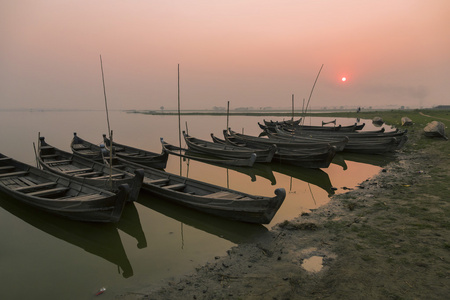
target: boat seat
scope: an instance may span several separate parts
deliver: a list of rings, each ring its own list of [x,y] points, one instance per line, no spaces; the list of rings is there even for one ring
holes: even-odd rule
[[[45,190],[33,192],[26,194],[28,195],[41,197],[53,195],[66,192],[66,191],[70,189],[66,187],[58,187],[60,188],[56,188]]]
[[[85,195],[75,196],[70,197],[66,197],[60,200],[65,201],[63,200],[78,201],[90,201],[98,199],[104,199],[105,197],[104,195],[100,194],[89,194]]]
[[[160,178],[162,179],[158,179],[145,181],[145,183],[158,185],[167,184],[170,180],[167,178]]]
[[[43,183],[34,185],[19,187],[14,189],[15,191],[26,192],[30,190],[36,189],[43,188],[51,187],[56,185],[56,182],[45,182],[47,183]]]
[[[2,166],[1,168],[0,166],[0,171],[12,171],[16,168],[13,166]]]
[[[140,154],[137,152],[129,152],[127,153],[120,153],[121,156],[136,156]]]
[[[50,161],[44,162],[47,164],[66,164],[72,162],[72,160],[53,160],[55,161]]]
[[[51,154],[49,155],[42,155],[40,156],[42,159],[51,158],[55,158],[59,156],[56,154]]]
[[[106,175],[100,177],[96,177],[93,179],[107,179],[111,177],[113,178],[117,178],[117,177],[121,178],[125,175],[121,173],[118,174]]]
[[[93,169],[91,168],[85,168],[83,169],[78,169],[63,171],[65,174],[69,174],[81,172],[93,171]]]
[[[101,172],[97,172],[93,171],[95,172],[91,172],[76,174],[73,176],[78,177],[83,177],[94,176],[98,176],[104,174]]]
[[[229,199],[236,200],[245,197],[239,194],[233,193],[226,191],[221,191],[212,194],[206,195],[205,196],[209,198],[225,199]]]
[[[162,187],[165,189],[177,190],[181,190],[185,188],[186,186],[185,184],[181,183],[179,184],[175,184],[167,186]]]
[[[13,172],[0,174],[0,178],[4,177],[19,176],[28,174],[28,171],[16,171],[18,172]]]

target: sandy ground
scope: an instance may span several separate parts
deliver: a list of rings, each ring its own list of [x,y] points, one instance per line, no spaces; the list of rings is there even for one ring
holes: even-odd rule
[[[369,181],[362,182],[360,187],[345,194],[333,196],[329,204],[293,220],[284,222],[273,227],[271,231],[249,244],[241,244],[229,250],[227,256],[212,258],[210,262],[191,273],[167,281],[158,286],[150,286],[137,292],[120,295],[118,299],[324,299],[448,299],[450,292],[450,232],[449,215],[448,185],[441,182],[449,178],[449,155],[429,149],[409,150],[397,154],[397,160],[389,165],[378,175]],[[316,261],[316,270],[306,266],[310,261]]]

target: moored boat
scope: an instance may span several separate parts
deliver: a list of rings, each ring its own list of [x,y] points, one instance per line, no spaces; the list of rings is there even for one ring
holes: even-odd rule
[[[276,151],[273,158],[273,161],[291,165],[299,166],[307,168],[328,168],[336,153],[336,147],[328,144],[322,144],[318,146],[305,147],[305,145],[292,143],[289,141],[281,141],[272,139],[258,138],[237,134],[230,130],[229,134],[225,129],[223,132],[226,143],[237,146],[244,147],[256,147],[254,148],[268,147],[266,141],[270,141],[276,145]],[[215,141],[220,143],[220,138]]]
[[[151,167],[160,169],[164,169],[166,166],[168,158],[168,154],[162,150],[162,153],[157,153],[150,151],[122,144],[117,143],[113,141],[113,153],[117,156],[129,161],[143,165]],[[106,148],[109,150],[110,146],[110,139],[107,138],[106,134],[103,134],[103,140]]]
[[[253,166],[256,160],[257,156],[254,152],[249,158],[225,158],[214,156],[206,155],[202,155],[188,150],[190,149],[181,148],[165,142],[163,138],[160,138],[161,143],[164,151],[172,155],[179,156],[184,158],[191,159],[211,164],[215,164],[231,166],[249,167]]]
[[[307,151],[324,152],[330,148],[330,144],[327,142],[320,141],[308,143],[303,143],[295,141],[271,139],[263,137],[259,137],[237,133],[228,128],[228,134],[226,130],[223,131],[225,140],[227,136],[232,137],[237,141],[241,141],[245,143],[249,147],[267,147],[272,145],[276,145],[278,152],[280,148],[281,149],[286,149],[298,151]]]
[[[101,147],[95,144],[86,141],[78,136],[76,132],[74,132],[72,142],[71,140],[70,147],[71,149],[74,154],[90,159],[100,162],[103,162],[103,155]]]
[[[120,163],[120,168],[128,172],[132,172],[138,168],[144,168],[144,179],[142,189],[154,195],[183,206],[216,216],[242,222],[262,224],[268,224],[272,219],[284,201],[286,193],[284,188],[276,188],[274,197],[257,196],[181,176],[137,164],[118,158],[116,162]]]
[[[183,135],[189,150],[207,155],[220,157],[225,158],[248,158],[252,156],[252,154],[256,154],[256,162],[271,162],[276,150],[272,145],[267,145],[269,146],[262,149],[249,148],[243,147],[236,147],[232,145],[220,144],[192,137],[183,131]]]
[[[44,137],[39,137],[38,149],[37,154],[37,159],[41,167],[58,175],[59,176],[68,178],[82,183],[116,192],[121,184],[128,184],[130,188],[129,198],[127,200],[131,202],[137,200],[143,179],[143,170],[137,170],[132,174],[117,169],[108,167],[103,164],[62,150],[50,145],[46,142]]]
[[[343,150],[350,152],[354,152],[370,154],[380,154],[394,151],[402,148],[408,139],[407,134],[407,130],[401,131],[397,130],[389,132],[382,131],[370,132],[355,132],[341,133],[335,132],[331,133],[306,131],[290,131],[276,126],[276,131],[279,136],[289,138],[294,140],[298,137],[311,137],[327,139],[336,139],[344,137],[348,137],[348,141]]]
[[[74,220],[93,222],[118,222],[122,214],[127,197],[129,192],[129,188],[127,184],[119,186],[119,192],[115,193],[75,181],[32,166],[13,159],[0,153],[0,190],[18,201],[43,211]]]

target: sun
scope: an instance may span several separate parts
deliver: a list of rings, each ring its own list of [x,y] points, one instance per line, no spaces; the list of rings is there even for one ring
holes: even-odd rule
[[[342,77],[341,80],[342,82],[346,82],[347,80],[347,78],[346,77]]]

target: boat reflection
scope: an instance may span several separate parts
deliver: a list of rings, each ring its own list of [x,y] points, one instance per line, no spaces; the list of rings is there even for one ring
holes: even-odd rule
[[[380,155],[382,154],[373,155],[367,154],[353,153],[349,153],[344,152],[340,153],[337,153],[334,159],[333,158],[333,163],[344,166],[343,167],[345,171],[348,168],[344,161],[350,161],[367,164],[380,167],[385,167],[389,163],[395,161],[395,153],[386,154]]]
[[[141,225],[139,214],[134,202],[126,205],[119,222],[116,227],[123,232],[133,237],[137,240],[137,245],[138,249],[142,249],[147,247],[147,243],[145,235]]]
[[[269,165],[273,171],[298,179],[307,183],[315,185],[324,190],[328,193],[328,196],[331,196],[335,193],[332,187],[331,181],[328,174],[324,171],[320,169],[313,169],[279,163],[272,163]]]
[[[124,248],[116,225],[109,223],[97,223],[77,222],[51,215],[45,212],[38,211],[26,205],[19,203],[8,195],[0,194],[0,207],[34,227],[57,238],[67,242],[85,250],[85,251],[102,258],[118,266],[119,272],[121,271],[123,277],[126,278],[133,276],[133,270]]]
[[[255,182],[257,178],[255,177],[258,176],[267,179],[271,182],[271,186],[276,184],[276,179],[269,164],[260,163],[256,163],[251,167],[229,166],[230,165],[217,164],[209,162],[200,162],[206,164],[215,166],[229,170],[232,170],[249,176],[252,182]],[[189,159],[183,157],[183,161],[189,165]]]
[[[176,220],[182,223],[195,228],[217,236],[225,239],[235,244],[246,243],[259,236],[268,232],[268,229],[262,225],[239,222],[217,217],[178,205],[147,193],[144,192],[139,195],[138,203],[148,208],[158,212],[168,217]]]

